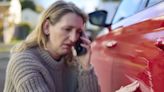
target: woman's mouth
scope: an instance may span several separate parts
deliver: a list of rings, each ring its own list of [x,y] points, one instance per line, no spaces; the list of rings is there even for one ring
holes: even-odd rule
[[[67,49],[71,49],[72,45],[70,44],[65,44],[64,43],[63,48]]]

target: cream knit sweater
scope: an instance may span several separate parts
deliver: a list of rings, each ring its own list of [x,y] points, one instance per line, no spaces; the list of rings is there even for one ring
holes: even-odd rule
[[[5,85],[4,92],[100,92],[99,86],[98,85],[97,78],[92,67],[90,70],[85,71],[81,69],[76,66],[67,66],[64,60],[59,61],[55,61],[49,54],[49,53],[44,50],[37,47],[18,53],[12,54],[9,62],[7,67]]]

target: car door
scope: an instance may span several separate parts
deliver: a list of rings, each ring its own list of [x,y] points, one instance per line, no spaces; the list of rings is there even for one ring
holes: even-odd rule
[[[140,0],[142,1],[138,1],[138,7],[136,4],[137,9],[130,9],[132,10],[136,10],[130,14],[123,17],[123,19],[122,16],[115,17],[119,15],[119,7],[114,18],[118,18],[113,20],[112,28],[112,32],[96,39],[92,44],[92,50],[93,52],[91,60],[93,65],[95,66],[95,70],[99,80],[102,92],[113,92],[118,89],[122,86],[124,86],[134,81],[134,80],[138,80],[140,84],[140,88],[136,90],[138,91],[136,92],[162,92],[163,88],[162,89],[162,85],[164,85],[164,80],[163,82],[164,76],[163,68],[164,64],[164,54],[163,49],[156,45],[160,39],[163,39],[164,35],[164,2],[160,1],[156,3],[153,4],[155,5],[150,5],[151,0]],[[125,10],[124,14],[131,11],[129,11]],[[122,4],[126,1],[128,0],[123,0]],[[132,3],[132,1],[136,2],[136,0],[131,0]],[[129,7],[132,8],[134,7]],[[160,76],[162,77],[157,77]]]

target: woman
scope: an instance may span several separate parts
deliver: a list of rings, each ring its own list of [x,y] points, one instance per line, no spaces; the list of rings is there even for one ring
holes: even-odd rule
[[[96,75],[95,74],[93,68],[90,64],[90,56],[91,52],[90,47],[90,40],[85,36],[80,36],[81,33],[84,33],[85,25],[87,18],[85,14],[81,10],[71,3],[67,3],[63,1],[58,1],[53,4],[43,13],[39,23],[36,27],[34,31],[21,43],[12,49],[11,53],[11,57],[7,68],[7,72],[5,84],[4,92],[100,92]],[[81,56],[77,56],[74,47],[79,38],[84,42],[80,45],[85,48],[86,48],[87,52]]]

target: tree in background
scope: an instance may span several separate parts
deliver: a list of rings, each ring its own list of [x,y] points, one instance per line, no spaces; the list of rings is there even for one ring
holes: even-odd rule
[[[38,13],[42,12],[44,10],[42,6],[38,5],[35,4],[33,0],[20,0],[22,8],[22,10],[27,9],[25,8],[29,8],[34,11]]]
[[[20,0],[22,8],[22,10],[28,8],[33,9],[31,10],[36,11],[36,7],[35,3],[31,0]]]

